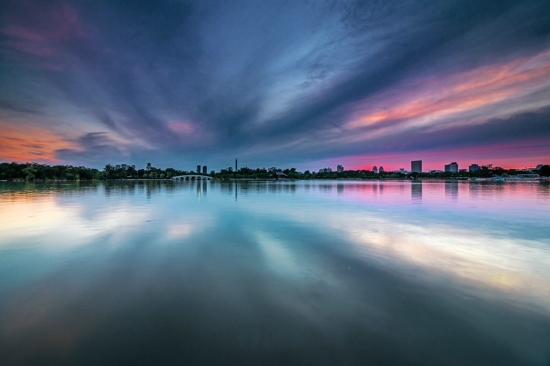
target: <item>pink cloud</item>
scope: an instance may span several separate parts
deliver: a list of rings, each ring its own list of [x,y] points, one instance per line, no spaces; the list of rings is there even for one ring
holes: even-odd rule
[[[33,21],[17,19],[13,20],[1,29],[0,33],[7,38],[3,43],[4,47],[11,56],[18,59],[17,54],[28,54],[39,57],[32,60],[27,59],[27,62],[31,62],[35,67],[50,69],[61,69],[62,57],[66,52],[64,48],[67,42],[77,39],[82,40],[89,37],[90,29],[84,25],[76,9],[66,5],[58,7],[44,10],[39,17]],[[55,67],[44,67],[44,65],[51,65],[52,61],[61,64]],[[33,6],[31,3],[26,6]]]
[[[194,128],[192,124],[188,122],[183,122],[179,121],[181,122],[169,122],[168,124],[168,128],[172,131],[178,134],[183,135],[190,135],[194,133]]]
[[[63,137],[46,129],[30,126],[20,126],[8,123],[0,120],[0,130],[2,133],[0,136],[0,160],[6,161],[29,162],[56,163],[60,163],[60,161],[56,156],[56,151],[60,149],[73,149],[77,147],[74,144]]]
[[[73,8],[67,5],[60,6],[62,7],[52,9],[41,15],[40,21],[30,24],[9,24],[1,31],[6,35],[21,40],[31,42],[45,42],[50,43],[75,38],[80,38],[86,36],[85,28],[81,20],[77,11]]]
[[[352,107],[354,111],[347,125],[350,129],[375,126],[385,127],[389,124],[404,123],[438,124],[450,117],[457,116],[463,113],[471,113],[484,107],[515,98],[524,94],[550,85],[550,51],[546,51],[533,56],[520,58],[512,61],[485,66],[469,71],[441,77],[435,77],[419,80],[410,80],[392,89],[363,101]]]

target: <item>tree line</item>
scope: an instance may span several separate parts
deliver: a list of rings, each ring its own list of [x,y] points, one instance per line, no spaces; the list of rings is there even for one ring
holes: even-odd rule
[[[117,168],[113,165],[107,164],[102,171],[94,168],[89,168],[82,166],[60,165],[52,165],[33,163],[21,163],[14,162],[10,163],[0,163],[0,180],[17,181],[79,181],[102,180],[127,179],[168,179],[177,175],[188,174],[188,172],[171,168],[163,169],[154,168],[137,170],[133,167],[121,168]]]
[[[143,169],[136,169],[130,166],[122,168],[107,164],[102,171],[94,168],[88,168],[83,166],[59,165],[51,165],[32,163],[0,163],[0,180],[17,181],[75,181],[98,180],[145,179],[169,179],[177,175],[196,174],[192,171],[177,170],[173,168],[161,169],[157,168]],[[212,170],[209,175],[214,178],[223,180],[234,179],[271,179],[276,176],[276,172],[283,172],[288,179],[376,179],[435,178],[448,179],[480,177],[485,178],[496,176],[514,175],[522,172],[512,169],[507,170],[499,167],[493,168],[484,165],[478,172],[466,172],[450,173],[446,172],[428,173],[415,173],[407,174],[399,172],[385,172],[376,174],[368,170],[346,170],[342,172],[311,172],[307,170],[303,172],[298,171],[294,168],[284,169],[273,167],[268,169],[262,168],[255,169],[243,167],[235,171],[230,167],[216,172]],[[536,172],[541,176],[550,176],[550,165],[545,165]]]

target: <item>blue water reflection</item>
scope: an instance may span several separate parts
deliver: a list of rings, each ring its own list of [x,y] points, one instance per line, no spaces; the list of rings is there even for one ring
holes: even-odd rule
[[[421,182],[349,182],[343,181],[251,182],[124,182],[43,185],[0,183],[0,355],[6,365],[188,364],[443,365],[548,365],[550,355],[550,187],[545,183]]]

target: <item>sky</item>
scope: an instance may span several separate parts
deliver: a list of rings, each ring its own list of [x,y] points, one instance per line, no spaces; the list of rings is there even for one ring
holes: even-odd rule
[[[422,160],[424,170],[443,169],[444,164],[456,161],[462,169],[473,163],[506,167],[527,167],[550,163],[550,1],[501,0],[397,1],[250,0],[63,1],[3,0],[0,15],[0,162],[29,162],[80,165],[102,169],[107,164],[133,164],[142,169],[150,162],[155,167],[191,170],[201,163],[216,171],[233,165],[237,157],[240,167],[277,167],[316,170],[341,164],[347,169],[369,169],[382,164],[386,170],[410,167],[410,160]]]

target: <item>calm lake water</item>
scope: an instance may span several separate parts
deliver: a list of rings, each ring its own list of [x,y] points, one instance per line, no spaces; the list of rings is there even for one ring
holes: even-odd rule
[[[0,365],[485,365],[550,365],[550,186],[546,183],[523,183],[302,181],[298,182],[137,182],[54,184],[0,183]]]

